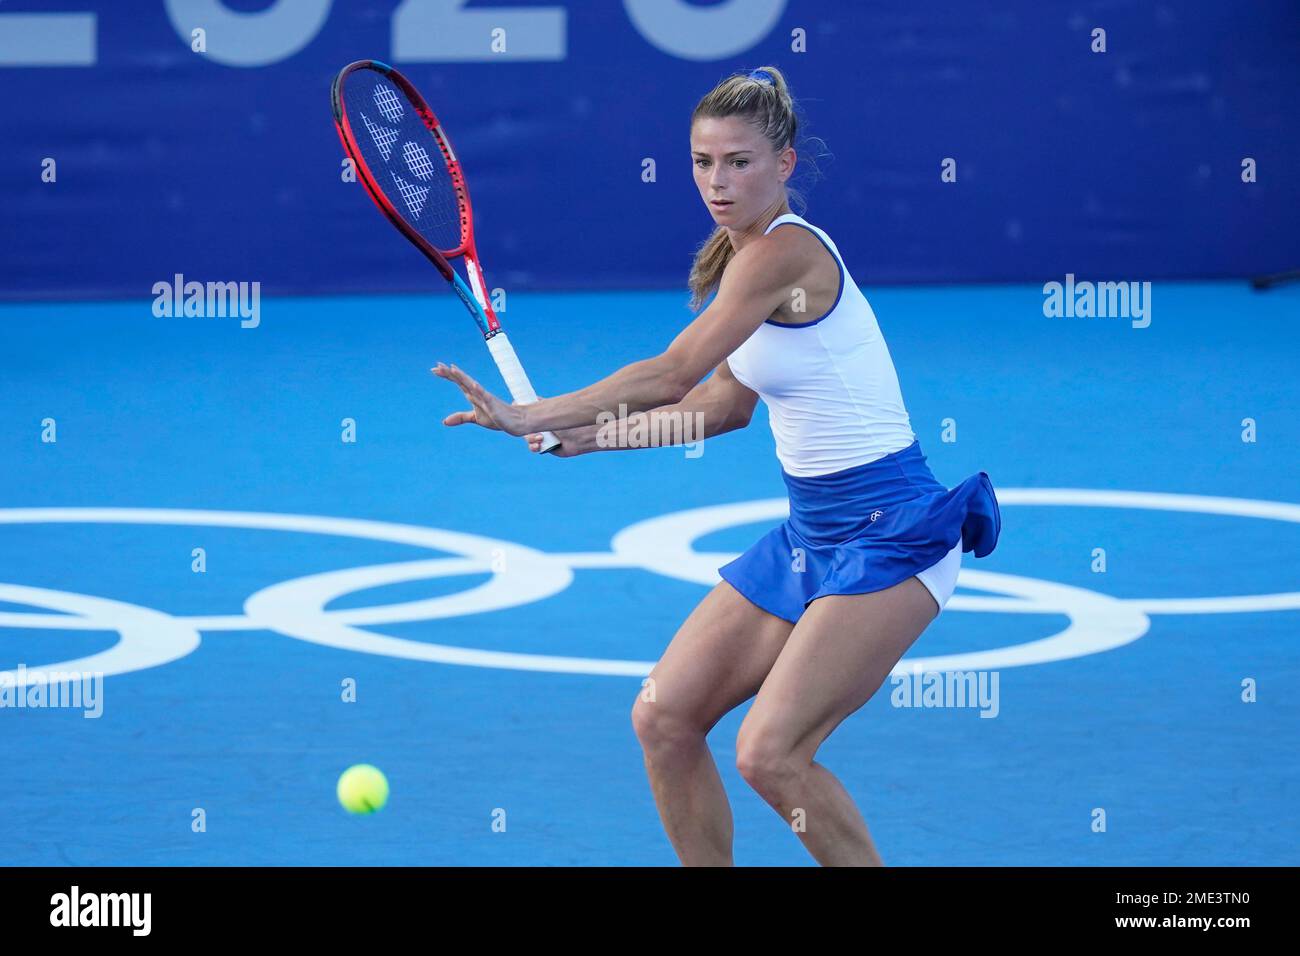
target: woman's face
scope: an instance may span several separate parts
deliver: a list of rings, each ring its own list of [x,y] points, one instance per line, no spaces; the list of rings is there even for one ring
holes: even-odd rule
[[[780,153],[774,152],[769,141],[751,124],[738,116],[719,118],[703,117],[695,121],[691,131],[691,146],[695,181],[701,196],[717,224],[741,231],[783,199],[782,187],[794,165],[794,150],[788,146]]]

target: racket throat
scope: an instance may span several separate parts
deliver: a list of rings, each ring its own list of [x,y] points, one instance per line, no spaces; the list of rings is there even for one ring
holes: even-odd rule
[[[489,326],[489,334],[495,334],[500,328],[499,322],[488,299],[484,282],[477,264],[472,258],[466,257],[464,261],[469,284],[475,298],[488,320]]]

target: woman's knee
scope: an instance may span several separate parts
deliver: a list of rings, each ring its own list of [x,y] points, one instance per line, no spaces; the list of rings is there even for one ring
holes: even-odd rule
[[[631,713],[633,728],[643,747],[647,749],[657,749],[688,741],[693,742],[705,736],[707,729],[699,726],[699,722],[687,714],[682,713],[661,702],[646,698],[644,694],[638,694]]]
[[[736,742],[736,767],[743,779],[760,794],[779,793],[792,781],[798,778],[812,762],[775,732],[759,730],[748,731],[743,725]]]

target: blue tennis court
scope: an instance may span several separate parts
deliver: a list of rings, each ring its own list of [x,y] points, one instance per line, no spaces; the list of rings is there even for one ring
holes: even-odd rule
[[[673,865],[628,715],[643,678],[725,561],[781,519],[784,492],[762,406],[748,429],[683,447],[553,458],[529,454],[522,439],[438,423],[464,399],[427,369],[453,361],[492,388],[500,385],[490,359],[456,299],[435,289],[427,295],[264,298],[255,329],[230,318],[155,317],[147,299],[0,305],[0,667],[106,673],[94,704],[0,709],[0,740],[11,774],[0,795],[5,864],[228,864]],[[1041,285],[864,287],[888,339],[918,439],[941,482],[986,470],[1003,503],[1003,538],[987,560],[965,555],[956,597],[901,663],[936,660],[996,677],[996,695],[980,707],[894,707],[891,683],[839,728],[818,756],[856,798],[887,864],[1296,865],[1294,729],[1300,719],[1300,540],[1298,286],[1255,293],[1243,281],[1153,282],[1149,327],[1114,318],[1046,318]],[[541,396],[573,390],[662,349],[689,318],[680,292],[515,293],[510,300],[511,334]],[[734,807],[738,865],[813,865],[797,838],[736,772],[734,744],[744,706],[726,717],[708,738]],[[339,772],[359,761],[378,765],[392,784],[389,805],[370,818],[345,815],[333,795]]]
[[[1297,866],[1300,706],[1300,234],[1299,21],[1292,1],[832,4],[803,0],[291,0],[5,0],[0,6],[0,576],[0,866],[635,866],[725,863],[725,818],[698,737],[712,702],[778,674],[707,734],[734,817],[734,863],[746,866],[874,865],[905,866]],[[504,401],[474,398],[516,423],[537,392],[539,429],[587,428],[620,407],[729,426],[758,404],[747,428],[675,445],[564,457],[533,453],[526,438],[442,421],[471,402],[437,365],[453,363]],[[693,658],[664,682],[693,686],[649,732],[642,682],[730,562],[727,615],[697,618]],[[806,746],[860,700],[932,607],[911,578],[950,601],[880,687],[814,754],[860,808],[871,839]],[[814,587],[828,597],[785,659],[759,596],[796,615]],[[805,515],[813,560],[788,577],[782,536]],[[829,822],[801,832],[784,806]],[[676,399],[701,380],[711,383],[683,413]],[[182,911],[159,894],[160,929]]]

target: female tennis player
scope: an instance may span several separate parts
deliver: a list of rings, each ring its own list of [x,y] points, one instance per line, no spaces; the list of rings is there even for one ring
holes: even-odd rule
[[[787,182],[795,168],[796,110],[780,70],[764,67],[726,79],[697,103],[689,133],[696,185],[717,226],[697,253],[689,281],[694,309],[716,291],[711,303],[659,355],[630,364],[587,388],[525,405],[506,404],[453,365],[433,370],[459,386],[473,407],[443,419],[448,426],[472,423],[526,437],[535,452],[548,428],[562,440],[561,457],[612,447],[608,417],[625,404],[627,435],[639,417],[703,413],[705,438],[747,426],[759,397],[765,402],[789,499],[790,517],[719,571],[722,579],[689,615],[652,671],[653,693],[639,693],[631,715],[666,834],[683,865],[733,865],[731,809],[705,736],[726,713],[755,696],[736,739],[737,769],[823,865],[882,865],[867,825],[843,785],[813,757],[833,729],[867,702],[953,593],[963,550],[981,557],[993,551],[1000,529],[999,504],[983,471],[949,490],[934,478],[912,430],[893,363],[872,310],[827,234],[790,211]],[[662,437],[673,431],[647,420],[645,434]]]

